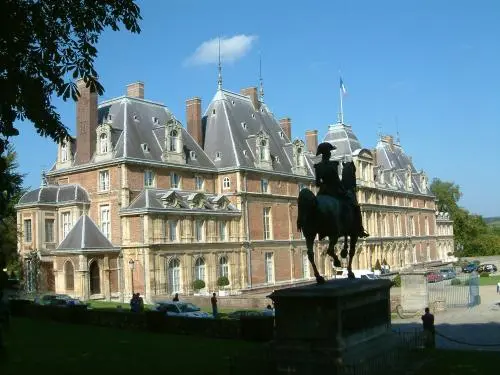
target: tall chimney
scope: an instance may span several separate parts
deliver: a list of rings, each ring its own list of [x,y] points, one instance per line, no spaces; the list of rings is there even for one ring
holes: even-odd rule
[[[318,145],[318,131],[316,130],[308,130],[305,132],[306,142],[306,146],[307,150],[311,153],[316,154],[317,149]]]
[[[258,96],[257,87],[250,87],[242,89],[241,88],[240,94],[246,96],[250,97],[251,100],[253,104],[255,110],[258,110],[260,107],[260,103],[258,99]]]
[[[201,98],[197,97],[186,99],[186,115],[187,129],[189,133],[199,145],[203,148],[202,130],[201,117]]]
[[[130,97],[135,98],[144,99],[144,83],[139,81],[138,82],[132,83],[127,85],[127,96]]]
[[[279,123],[281,128],[290,141],[292,140],[291,135],[291,119],[289,118],[283,118],[279,120]]]
[[[82,78],[77,81],[77,87],[80,94],[76,105],[77,109],[76,128],[77,126],[77,148],[75,161],[79,164],[89,163],[95,151],[96,143],[96,132],[98,117],[98,94],[89,87],[88,88]]]

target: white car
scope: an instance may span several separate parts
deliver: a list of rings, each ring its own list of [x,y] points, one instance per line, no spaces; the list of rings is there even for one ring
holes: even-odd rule
[[[157,302],[154,309],[161,312],[165,312],[167,316],[191,317],[192,318],[213,318],[212,315],[205,312],[202,312],[200,308],[190,303],[182,302]]]

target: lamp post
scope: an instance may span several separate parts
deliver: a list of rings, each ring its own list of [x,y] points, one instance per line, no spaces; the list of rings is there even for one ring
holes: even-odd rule
[[[135,263],[133,259],[130,259],[128,263],[130,268],[131,274],[131,286],[132,296],[134,293],[134,287],[133,272],[135,267]]]

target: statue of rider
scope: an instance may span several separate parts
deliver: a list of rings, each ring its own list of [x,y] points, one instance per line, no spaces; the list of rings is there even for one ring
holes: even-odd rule
[[[359,229],[359,237],[362,238],[370,236],[365,230],[363,226],[362,219],[361,210],[357,200],[356,193],[356,168],[354,162],[349,162],[343,163],[342,178],[342,184],[346,192],[347,196],[353,205],[355,214]]]
[[[329,195],[338,199],[349,199],[353,205],[354,211],[359,227],[359,232],[358,236],[362,238],[370,235],[363,229],[361,211],[356,199],[355,190],[350,189],[346,190],[343,183],[340,180],[338,170],[339,162],[330,160],[331,156],[331,151],[337,148],[329,142],[324,142],[318,145],[316,156],[322,154],[322,160],[318,163],[314,165],[316,180],[316,184],[319,188],[318,195]]]

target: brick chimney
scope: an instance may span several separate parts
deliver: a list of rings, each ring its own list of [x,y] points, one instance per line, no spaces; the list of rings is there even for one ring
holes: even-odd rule
[[[76,156],[75,161],[79,164],[89,163],[95,151],[96,143],[96,132],[98,117],[98,94],[89,87],[88,88],[82,78],[77,81],[77,87],[80,94],[76,105],[77,109],[76,128],[77,126],[77,143]]]
[[[202,130],[201,117],[201,98],[197,97],[186,99],[186,115],[187,129],[189,133],[199,145],[203,148]]]
[[[255,110],[258,110],[260,107],[260,103],[258,99],[257,87],[249,87],[247,88],[241,89],[240,94],[246,96],[250,97],[251,100],[253,104]]]
[[[318,145],[318,131],[316,130],[307,130],[305,133],[306,143],[306,147],[308,151],[314,154],[316,154],[317,149]]]
[[[279,122],[280,126],[284,133],[288,138],[290,141],[292,140],[291,135],[291,119],[289,118],[283,118],[279,120]]]
[[[130,97],[135,98],[144,99],[144,83],[139,81],[138,82],[132,83],[127,85],[127,96]]]

